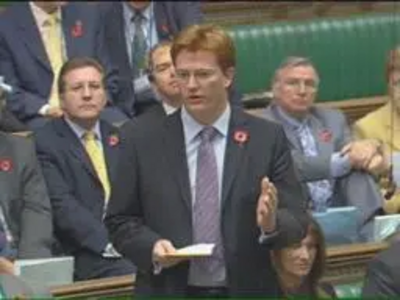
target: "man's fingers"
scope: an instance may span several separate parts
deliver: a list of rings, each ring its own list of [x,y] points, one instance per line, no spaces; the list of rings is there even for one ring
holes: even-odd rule
[[[342,154],[340,155],[344,155],[347,154],[350,150],[352,146],[352,144],[350,143],[346,145],[345,145],[340,152]]]
[[[270,186],[270,183],[268,177],[263,177],[261,183],[261,196],[263,196],[268,195]]]
[[[170,241],[166,240],[164,240],[160,245],[162,248],[162,252],[163,250],[164,255],[167,254],[172,254],[176,252],[176,250],[175,248]]]

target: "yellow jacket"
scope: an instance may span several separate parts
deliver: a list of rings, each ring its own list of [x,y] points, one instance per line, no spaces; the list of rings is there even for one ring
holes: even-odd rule
[[[368,138],[381,140],[387,154],[400,151],[400,115],[395,112],[391,102],[389,102],[377,110],[368,114],[353,125],[353,132],[355,137],[362,139]],[[400,194],[398,191],[391,199],[385,202],[385,211],[388,213],[400,213]]]

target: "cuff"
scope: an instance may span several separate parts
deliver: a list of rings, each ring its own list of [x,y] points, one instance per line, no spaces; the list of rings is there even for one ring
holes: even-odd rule
[[[103,250],[102,255],[105,258],[121,258],[121,254],[118,253],[115,249],[111,243],[108,243],[105,249]]]
[[[49,104],[46,104],[44,105],[40,108],[39,113],[41,115],[46,115],[48,110],[50,106]]]
[[[259,242],[260,244],[264,244],[268,243],[271,239],[275,238],[278,234],[278,231],[276,230],[273,231],[269,233],[266,233],[262,231],[259,237]]]
[[[153,262],[153,273],[154,275],[158,275],[160,274],[162,270],[162,266],[158,263],[157,262]]]
[[[351,165],[349,159],[347,155],[342,155],[338,152],[336,152],[332,154],[330,164],[331,176],[335,178],[337,177],[341,177],[345,175],[351,171]]]

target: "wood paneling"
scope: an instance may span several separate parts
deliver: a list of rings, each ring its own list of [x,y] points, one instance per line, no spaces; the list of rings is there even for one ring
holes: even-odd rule
[[[332,17],[342,17],[354,15],[384,12],[400,12],[400,5],[396,2],[375,2],[335,1],[298,1],[296,2],[282,1],[204,1],[202,8],[207,22],[216,23],[225,26],[244,24],[251,24],[290,20],[290,21]]]

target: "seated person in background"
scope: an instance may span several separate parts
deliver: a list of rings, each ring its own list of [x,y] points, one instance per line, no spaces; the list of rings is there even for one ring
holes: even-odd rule
[[[334,289],[326,284],[320,283],[324,271],[326,260],[326,251],[324,237],[323,233],[318,223],[309,215],[306,225],[303,229],[306,233],[300,243],[293,243],[288,245],[283,248],[271,251],[272,260],[277,272],[281,286],[286,296],[322,297],[327,295],[334,296]]]
[[[112,122],[121,122],[128,118],[110,101],[118,95],[120,87],[117,70],[112,67],[105,49],[99,10],[96,5],[81,2],[49,1],[35,1],[31,2],[20,2],[9,5],[2,15],[0,21],[0,73],[4,78],[15,90],[8,98],[8,107],[18,119],[33,129],[39,128],[50,119],[59,118],[62,114],[57,93],[57,77],[62,64],[69,58],[83,56],[88,56],[98,59],[105,67],[107,71],[107,86],[110,96],[108,105],[103,117]]]
[[[299,57],[288,57],[275,72],[272,85],[273,100],[263,113],[264,118],[281,123],[286,133],[300,180],[305,183],[311,199],[310,208],[314,211],[320,212],[325,211],[328,207],[343,206],[356,206],[360,212],[360,223],[361,234],[369,234],[372,226],[373,217],[381,211],[383,202],[379,189],[374,180],[368,173],[382,167],[384,161],[379,142],[374,140],[352,141],[349,128],[343,114],[336,110],[314,106],[314,102],[317,94],[319,80],[317,72],[312,64],[308,59]]]
[[[146,110],[143,114],[139,116],[139,119],[146,119],[146,122],[157,122],[162,120],[166,116],[173,113],[181,106],[182,96],[178,84],[170,52],[171,50],[172,42],[168,41],[163,41],[151,49],[148,56],[147,65],[148,75],[154,94],[157,98],[157,102]],[[127,131],[134,130],[136,118],[134,120],[127,122],[121,127],[121,131]]]
[[[400,232],[398,227],[397,232],[389,239],[390,247],[378,254],[369,262],[362,292],[362,297],[389,297],[393,296],[398,297],[400,296],[400,261],[399,257],[400,249]]]
[[[126,83],[125,94],[121,96],[126,105],[126,110],[131,117],[138,116],[144,112],[154,104],[156,104],[146,77],[145,68],[145,61],[146,53],[153,47],[161,41],[170,40],[181,30],[191,24],[201,23],[203,19],[203,15],[200,2],[196,1],[183,1],[179,2],[159,1],[116,1],[112,3],[101,4],[104,12],[104,17],[105,35],[108,42],[110,56],[114,65],[118,67],[122,80]]]
[[[394,163],[391,170],[394,174],[394,179],[398,186],[400,185],[400,177],[395,175],[400,173],[400,46],[390,52],[387,63],[387,78],[389,99],[387,103],[376,111],[370,113],[355,123],[353,128],[355,136],[359,138],[370,138],[377,139],[383,142],[388,161],[391,161],[389,155],[395,155]],[[394,195],[385,202],[385,211],[388,213],[400,213],[400,191],[398,188]],[[381,182],[384,189],[385,188],[385,177]],[[391,173],[388,177],[393,176]]]
[[[51,250],[52,246],[52,218],[50,201],[47,193],[46,186],[35,152],[32,141],[28,138],[14,136],[0,131],[0,223],[4,229],[10,247],[13,251],[13,258],[44,258],[52,256]]]
[[[111,244],[103,220],[112,186],[110,185],[115,175],[115,168],[119,154],[119,139],[117,129],[106,122],[99,119],[100,114],[106,103],[106,98],[104,84],[104,70],[98,62],[90,58],[74,58],[63,65],[60,71],[58,86],[63,117],[49,121],[46,125],[38,130],[35,136],[38,156],[41,163],[47,184],[54,214],[55,235],[64,251],[75,258],[75,280],[83,280],[129,274],[135,273],[133,265],[120,257]]]

